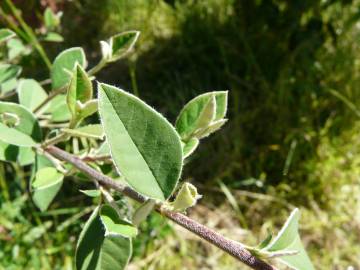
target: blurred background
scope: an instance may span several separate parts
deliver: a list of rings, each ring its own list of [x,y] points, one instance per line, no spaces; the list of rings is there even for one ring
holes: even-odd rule
[[[100,72],[97,79],[117,86],[136,94],[161,112],[173,122],[184,104],[200,93],[216,90],[230,90],[228,122],[222,130],[204,140],[186,165],[182,178],[195,184],[204,196],[198,205],[189,211],[189,215],[227,236],[253,246],[266,237],[268,231],[277,231],[295,206],[301,209],[300,225],[302,238],[316,269],[360,269],[360,28],[360,1],[338,0],[253,0],[210,0],[206,1],[186,0],[71,0],[16,0],[15,5],[22,10],[25,20],[34,28],[41,28],[43,11],[48,7],[55,11],[63,11],[61,32],[65,42],[45,44],[45,48],[52,59],[61,51],[69,47],[82,46],[86,51],[90,68],[100,59],[99,41],[124,30],[141,30],[141,35],[134,52],[129,58],[109,66]],[[89,212],[89,201],[68,181],[49,211],[44,214],[37,212],[27,192],[29,172],[15,166],[10,169],[0,162],[0,269],[73,269],[73,256],[77,237]],[[225,269],[247,269],[232,258],[154,214],[142,226],[142,234],[135,240],[133,259],[129,269]],[[23,76],[41,80],[49,76],[40,59],[32,57],[22,59],[24,66]],[[0,24],[7,25],[0,17]]]

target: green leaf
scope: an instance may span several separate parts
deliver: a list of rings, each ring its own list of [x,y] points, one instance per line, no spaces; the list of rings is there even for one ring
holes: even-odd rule
[[[79,237],[76,250],[75,261],[77,270],[115,270],[113,269],[124,270],[131,257],[132,251],[132,247],[131,238],[109,236],[105,237],[104,234],[104,228],[99,216],[99,207],[94,210],[94,211],[86,223]]]
[[[5,28],[4,29],[0,29],[0,44],[16,36],[16,35],[12,30]]]
[[[110,155],[110,149],[108,144],[106,140],[104,143],[102,143],[100,147],[95,151],[95,155],[97,156],[101,156]]]
[[[169,122],[160,114],[136,97],[124,91],[109,85],[103,84],[99,84],[98,88],[99,94],[99,110],[103,127],[108,143],[110,147],[113,160],[117,168],[131,186],[140,193],[155,199],[165,200],[171,195],[177,184],[182,168],[182,149],[180,139],[177,133]]]
[[[45,91],[38,82],[32,79],[22,79],[19,83],[17,89],[18,94],[19,98],[19,103],[24,106],[31,111],[32,111],[36,108],[47,98],[47,94]]]
[[[86,60],[84,50],[80,47],[75,47],[62,51],[55,59],[51,70],[52,88],[54,89],[58,89],[63,87],[67,85],[70,81],[73,70],[77,62],[82,68],[86,68]]]
[[[110,62],[116,61],[132,50],[140,34],[140,32],[138,31],[128,31],[116,35],[111,37],[109,41],[109,46],[111,49],[111,55],[109,59],[106,59]],[[104,48],[103,50],[104,45],[102,45],[103,55],[104,53]]]
[[[196,138],[192,138],[187,142],[183,143],[183,157],[184,159],[191,155],[196,149],[197,148],[199,144],[199,140]]]
[[[226,123],[228,119],[221,119],[211,123],[208,127],[203,129],[197,130],[194,134],[195,137],[200,139],[208,136],[212,133],[218,130]]]
[[[31,51],[31,49],[30,48],[25,46],[23,42],[19,39],[17,38],[13,38],[15,39],[12,39],[7,42],[8,54],[8,58],[9,60],[13,60],[21,55],[26,55],[30,53]]]
[[[100,210],[100,218],[102,223],[103,223],[105,230],[105,237],[108,236],[134,237],[137,235],[138,231],[136,227],[135,227],[130,223],[120,218],[117,212],[112,206],[108,205],[103,205]]]
[[[154,208],[156,204],[155,200],[149,199],[139,207],[134,214],[132,219],[132,223],[136,226],[140,225],[141,222],[145,221],[148,216]]]
[[[99,139],[103,139],[104,137],[104,132],[102,126],[99,124],[92,124],[94,125],[89,125],[74,129],[63,129],[64,132],[74,137],[81,137]]]
[[[0,84],[17,77],[21,72],[22,68],[20,66],[7,64],[0,64]]]
[[[36,172],[35,178],[32,184],[32,197],[35,204],[41,211],[45,211],[53,200],[60,189],[62,185],[64,176],[60,173],[53,167],[45,167]]]
[[[34,163],[35,159],[35,153],[33,149],[25,147],[20,147],[19,150],[19,152],[17,160],[20,166],[24,166],[29,165],[33,163]]]
[[[97,189],[93,189],[95,190],[78,190],[81,192],[86,195],[90,197],[99,197],[101,195],[101,191]]]
[[[83,104],[79,103],[77,103],[78,109],[77,109],[79,112],[77,116],[77,120],[79,121],[93,114],[98,111],[98,102],[96,99],[92,99]]]
[[[19,147],[18,147],[14,145],[10,145],[4,142],[0,141],[0,160],[5,161],[13,162],[17,161],[17,159],[19,151]]]
[[[67,121],[71,119],[71,114],[68,107],[66,100],[66,95],[57,95],[50,103],[50,105],[48,110],[51,114],[51,120],[55,122],[63,122]]]
[[[47,7],[44,13],[44,23],[46,28],[51,30],[59,26],[60,22],[61,13],[59,14],[54,14],[50,7]]]
[[[89,101],[92,97],[93,93],[92,84],[86,72],[80,65],[76,64],[71,80],[69,86],[67,94],[67,102],[69,109],[75,119],[77,112],[77,103],[79,102],[83,104]]]
[[[54,32],[50,32],[48,33],[47,33],[43,39],[45,40],[43,41],[54,42],[60,42],[64,41],[64,38],[59,34]]]
[[[225,116],[227,108],[227,91],[219,91],[215,92],[210,92],[200,95],[196,97],[186,104],[180,113],[177,119],[176,124],[176,128],[180,135],[183,140],[187,140],[192,137],[195,133],[205,129],[212,123],[222,119]]]
[[[202,196],[198,194],[197,189],[195,186],[190,183],[185,182],[182,186],[176,197],[174,202],[170,204],[173,206],[174,211],[183,211],[195,205],[196,203]]]
[[[294,255],[286,256],[282,256],[277,259],[282,262],[288,266],[293,269],[300,270],[310,270],[314,268],[304,248],[299,235],[298,230],[298,223],[300,215],[299,210],[295,209],[291,214],[278,234],[274,240],[266,247],[262,250],[269,252],[279,253],[289,251],[294,251],[298,252]]]

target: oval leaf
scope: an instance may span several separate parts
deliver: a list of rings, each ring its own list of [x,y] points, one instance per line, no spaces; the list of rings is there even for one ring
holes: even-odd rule
[[[111,56],[109,60],[107,61],[116,61],[127,53],[132,49],[138,38],[140,33],[139,31],[128,31],[116,35],[110,38],[109,45],[110,43],[111,52]],[[103,53],[104,55],[104,45],[102,45]],[[105,55],[106,57],[106,53],[105,51]]]
[[[149,199],[138,208],[134,214],[132,220],[133,224],[136,226],[140,225],[140,223],[146,220],[146,219],[154,208],[156,204],[155,200]]]
[[[86,65],[86,60],[84,50],[80,47],[75,47],[62,51],[55,59],[51,71],[52,88],[57,89],[61,88],[67,85],[70,81],[72,73],[76,63],[77,63],[83,67],[87,66]]]
[[[0,29],[0,44],[16,36],[16,35],[12,30],[5,28],[4,29]]]
[[[20,74],[22,69],[20,66],[7,64],[0,64],[0,84],[15,78]]]
[[[32,197],[35,204],[41,211],[45,211],[53,200],[60,189],[62,185],[64,176],[60,173],[53,167],[46,167],[37,171],[33,183],[32,181],[32,186],[33,192]]]
[[[196,149],[197,148],[199,144],[199,140],[196,138],[192,138],[187,141],[189,142],[183,143],[183,157],[184,159],[191,155]]]
[[[227,108],[227,91],[217,91],[203,94],[196,97],[186,104],[180,113],[176,121],[176,129],[180,135],[183,140],[187,140],[192,137],[193,134],[200,129],[206,129],[212,122],[217,121],[221,119],[225,116]],[[215,97],[215,101],[213,100]]]
[[[102,270],[115,270],[113,269],[124,270],[129,261],[132,253],[132,247],[131,238],[107,236],[106,238],[104,235],[104,228],[99,216],[99,207],[94,210],[94,211],[85,225],[79,237],[76,250],[75,261],[77,270],[87,270],[91,269]]]
[[[140,193],[155,199],[164,200],[168,198],[172,193],[177,184],[182,168],[182,149],[180,139],[177,133],[168,121],[160,114],[136,97],[124,91],[109,85],[99,84],[99,110],[104,131],[111,151],[112,157],[118,169],[130,185]]]
[[[268,246],[263,249],[269,252],[275,252],[282,253],[286,254],[287,251],[294,252],[294,255],[286,256],[282,256],[277,258],[282,262],[288,266],[293,269],[302,270],[310,270],[314,269],[314,268],[304,248],[299,235],[298,228],[299,217],[300,217],[299,209],[295,209],[291,214],[276,237]]]
[[[135,237],[137,235],[138,231],[136,227],[135,227],[130,223],[120,218],[117,212],[112,206],[108,205],[103,205],[100,210],[100,218],[104,226],[105,230],[105,237],[110,236]]]
[[[69,86],[67,94],[67,103],[70,111],[73,115],[75,117],[77,113],[77,105],[76,107],[77,102],[85,103],[91,99],[93,94],[92,84],[85,70],[78,64],[76,64]]]
[[[31,111],[32,111],[36,108],[47,98],[47,94],[40,84],[36,81],[32,79],[24,79],[19,82],[17,89],[18,94],[19,98],[19,103]]]

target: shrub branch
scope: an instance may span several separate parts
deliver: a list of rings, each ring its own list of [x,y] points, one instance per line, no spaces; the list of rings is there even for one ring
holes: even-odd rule
[[[253,269],[260,270],[278,270],[274,267],[253,255],[240,243],[229,239],[223,236],[217,232],[201,224],[181,213],[168,210],[163,208],[162,209],[160,204],[156,209],[156,211],[191,232],[226,252]],[[102,185],[113,189],[132,199],[141,203],[145,202],[147,198],[137,192],[131,188],[120,183],[92,168],[79,158],[60,149],[54,146],[47,146],[44,150],[58,159],[65,161],[75,166],[77,169],[86,174],[93,180]]]

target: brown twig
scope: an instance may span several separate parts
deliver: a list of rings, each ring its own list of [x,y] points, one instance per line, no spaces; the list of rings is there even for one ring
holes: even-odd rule
[[[180,213],[164,209],[160,210],[158,206],[157,211],[176,223],[226,252],[253,269],[260,270],[276,270],[276,268],[251,254],[242,244],[224,237],[215,231],[203,225]],[[59,159],[70,163],[73,165],[79,170],[86,174],[91,178],[95,180],[100,184],[111,188],[141,203],[145,202],[147,198],[137,192],[131,188],[115,181],[111,178],[90,167],[80,159],[54,146],[49,146],[43,150]]]

